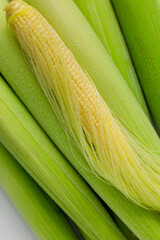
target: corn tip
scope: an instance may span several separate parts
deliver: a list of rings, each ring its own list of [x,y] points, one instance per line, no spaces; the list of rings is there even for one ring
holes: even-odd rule
[[[28,4],[23,2],[22,0],[14,0],[12,1],[8,4],[7,5],[4,9],[5,12],[6,10],[6,18],[7,22],[11,24],[17,15],[18,14],[21,12],[22,13],[21,9],[22,11],[22,7],[23,9],[27,7],[25,6],[28,6]]]

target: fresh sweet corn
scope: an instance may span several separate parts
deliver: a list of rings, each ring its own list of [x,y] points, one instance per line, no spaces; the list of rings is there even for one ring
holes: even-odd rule
[[[125,195],[139,205],[156,210],[160,211],[160,178],[159,173],[160,167],[159,163],[160,159],[160,155],[151,151],[128,131],[111,112],[107,105],[102,98],[87,74],[83,71],[72,53],[67,47],[55,31],[41,15],[32,7],[20,0],[13,0],[6,8],[6,16],[26,55],[52,107],[66,130],[74,139],[87,160],[92,169],[104,179],[120,190]]]
[[[5,77],[8,83],[16,93],[51,139],[68,159],[76,169],[99,195],[133,232],[139,238],[145,240],[156,240],[160,239],[160,228],[159,224],[160,220],[159,214],[144,209],[134,204],[125,197],[120,192],[110,185],[103,181],[91,171],[85,159],[72,141],[71,137],[67,136],[52,110],[48,101],[26,62],[20,48],[18,43],[13,35],[12,31],[6,23],[5,16],[3,10],[8,1],[2,0],[0,2],[0,37],[0,71]],[[106,53],[101,45],[99,40],[88,23],[72,0],[51,0],[53,1],[26,0],[42,13],[45,18],[49,21],[72,51],[85,70],[89,72],[102,94],[105,100],[117,115],[123,116],[129,127],[142,137],[144,132],[148,129],[148,136],[152,136],[152,139],[144,138],[152,146],[156,145],[157,138],[152,133],[150,126],[146,123],[144,126],[145,119],[129,91],[124,83],[122,78],[120,78],[118,73],[114,74],[115,72],[109,69],[116,70],[111,65]],[[114,107],[119,103],[121,103],[118,107]],[[116,74],[118,78],[114,79]],[[107,78],[107,73],[110,78]],[[126,106],[129,109],[126,111]]]
[[[74,240],[78,239],[62,211],[57,206],[38,185],[17,162],[12,156],[4,147],[1,143],[0,145],[0,186],[5,192],[28,224],[39,240]]]

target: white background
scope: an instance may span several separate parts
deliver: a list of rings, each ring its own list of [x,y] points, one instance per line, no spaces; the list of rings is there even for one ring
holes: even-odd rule
[[[8,198],[0,186],[0,240],[38,240],[32,232],[21,216],[17,211],[12,203]],[[80,240],[84,240],[83,239],[80,235],[75,228],[75,227],[72,222],[71,224],[72,226],[75,230]]]
[[[37,239],[32,232],[21,216],[20,216],[16,210],[13,205],[2,190],[0,187],[0,240],[37,240]]]

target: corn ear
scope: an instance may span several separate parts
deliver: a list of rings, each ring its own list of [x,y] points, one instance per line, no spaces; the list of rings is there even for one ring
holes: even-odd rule
[[[150,152],[146,146],[139,142],[124,128],[112,113],[102,98],[90,79],[81,68],[71,51],[69,50],[59,36],[51,26],[34,8],[20,0],[14,0],[5,8],[7,19],[21,45],[24,52],[28,58],[29,63],[36,75],[55,113],[66,131],[74,140],[91,167],[99,176],[114,186],[130,199],[141,206],[160,211],[160,174],[160,155]]]
[[[107,51],[112,58],[114,62],[117,67],[135,96],[140,105],[143,109],[147,116],[149,117],[148,109],[147,108],[142,91],[140,86],[133,66],[129,54],[125,41],[122,34],[115,14],[111,4],[110,0],[74,0],[74,1],[91,25]]]
[[[27,173],[17,162],[3,146],[4,145],[0,144],[0,185],[5,192],[28,224],[37,237],[41,240],[47,240],[56,239],[54,240],[78,239],[75,234],[65,216],[55,203],[49,199],[49,198]]]
[[[12,87],[34,116],[39,123],[45,130],[50,137],[62,151],[63,153],[87,181],[101,197],[116,213],[131,230],[140,238],[146,240],[151,240],[160,239],[160,228],[159,224],[160,218],[158,214],[147,211],[135,205],[128,200],[118,191],[113,187],[105,183],[95,176],[90,170],[84,158],[76,148],[71,139],[69,141],[51,108],[42,91],[25,62],[19,47],[11,31],[5,23],[4,15],[1,15],[1,21],[0,30],[2,38],[0,38],[0,70],[6,78],[8,82]],[[77,45],[82,44],[81,48],[75,47],[74,49],[84,53],[86,52],[85,58],[88,60],[87,49],[83,52],[82,50],[85,45],[80,37],[86,37],[86,32],[82,35],[78,33],[88,29],[90,34],[90,27],[78,9],[72,1],[42,1],[32,0],[32,4],[43,13],[43,14],[50,22],[60,26],[64,30],[64,23],[63,16],[67,24],[69,19],[68,29],[65,32],[67,35],[69,30],[71,36],[73,36],[72,31],[75,31],[74,40],[76,35],[76,42],[79,38],[81,40]],[[80,25],[78,32],[76,27],[73,29],[70,28],[77,20],[78,17]],[[97,44],[94,43],[94,51],[91,52],[97,55],[97,45],[99,41],[96,37]],[[87,47],[93,44],[95,40],[95,35],[92,31],[91,38],[93,41]],[[75,14],[75,18],[73,22],[73,14],[71,17],[71,13]],[[59,34],[64,32],[64,31],[59,30]],[[87,60],[86,65],[90,64]],[[87,42],[90,38],[86,38]],[[72,43],[69,40],[68,44]],[[82,26],[80,23],[83,22]]]
[[[160,56],[160,5],[158,0],[151,1],[149,0],[112,0],[112,2],[119,20],[122,29],[134,64],[149,107],[155,121],[157,127],[160,131],[160,106],[159,108],[160,100],[160,67],[159,69]]]
[[[32,117],[1,78],[0,85],[0,140],[2,143],[12,154],[37,182],[48,194],[75,222],[91,239],[124,239],[120,231],[104,208],[90,189],[86,184],[60,153],[55,146],[51,143],[49,139],[37,124]]]

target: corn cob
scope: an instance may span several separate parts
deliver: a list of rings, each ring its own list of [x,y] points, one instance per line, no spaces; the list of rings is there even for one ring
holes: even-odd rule
[[[155,121],[157,127],[160,130],[160,73],[160,69],[159,65],[160,59],[160,9],[159,0],[149,1],[151,0],[112,0],[112,2],[119,20],[122,29],[134,64],[149,107]]]
[[[74,240],[78,239],[73,231],[66,218],[55,203],[49,199],[49,198],[42,190],[24,170],[2,145],[0,143],[0,185],[21,214],[22,215],[37,237],[42,240],[49,240],[53,239],[58,240],[69,240],[73,239]]]
[[[129,201],[113,187],[105,183],[95,176],[89,169],[84,158],[75,147],[74,143],[70,145],[66,136],[50,107],[40,88],[23,59],[23,57],[17,43],[14,38],[10,30],[5,24],[4,17],[5,16],[1,15],[1,21],[0,30],[1,34],[0,43],[0,70],[5,75],[8,82],[30,110],[40,124],[51,138],[72,163],[81,174],[103,199],[116,213],[126,224],[140,239],[149,240],[160,239],[159,215],[154,213],[149,212],[141,208],[136,206]],[[76,56],[82,64],[84,59],[88,61],[82,65],[89,67],[88,56],[94,66],[94,54],[92,57],[92,52],[104,57],[103,52],[95,35],[90,29],[90,28],[86,21],[72,2],[72,1],[45,1],[40,2],[35,0],[32,0],[32,4],[39,9],[47,17],[49,21],[55,25],[60,34],[65,35],[67,42],[76,54]],[[89,32],[90,39],[86,34],[81,34],[86,31]],[[102,73],[106,68],[102,66],[101,71]],[[81,48],[77,47],[78,41],[81,45]],[[136,115],[133,108],[134,115],[138,118],[139,114]],[[123,87],[123,80],[119,86],[119,92],[121,84]],[[99,63],[101,59],[96,57]],[[80,28],[77,28],[77,24],[79,24]],[[73,36],[72,31],[75,32],[74,37]],[[123,93],[126,97],[125,93],[122,88]],[[83,44],[85,40],[87,43]],[[94,51],[91,50],[93,46]],[[75,13],[74,22],[73,19]],[[64,28],[67,26],[67,30]],[[73,40],[74,44],[71,44]],[[119,95],[115,97],[121,97]],[[72,141],[70,138],[70,144]]]
[[[147,107],[137,77],[133,66],[124,40],[117,20],[113,9],[110,0],[74,0],[74,1],[91,25],[107,51],[112,58],[115,64],[124,78],[130,88],[141,106],[148,117],[149,115]]]
[[[75,222],[91,239],[124,239],[122,234],[96,197],[81,178],[69,164],[60,153],[37,124],[32,117],[2,79],[0,81],[0,140],[2,143],[37,182],[48,194]]]
[[[141,143],[132,136],[120,123],[113,115],[107,105],[103,100],[92,82],[82,69],[71,52],[58,35],[43,17],[32,7],[20,0],[14,0],[5,8],[7,19],[27,56],[30,64],[34,71],[50,103],[67,133],[71,135],[77,144],[77,147],[80,146],[80,150],[86,158],[89,164],[98,175],[117,188],[129,198],[142,206],[160,211],[160,178],[159,173],[160,167],[159,163],[160,159],[159,155],[150,151]]]

